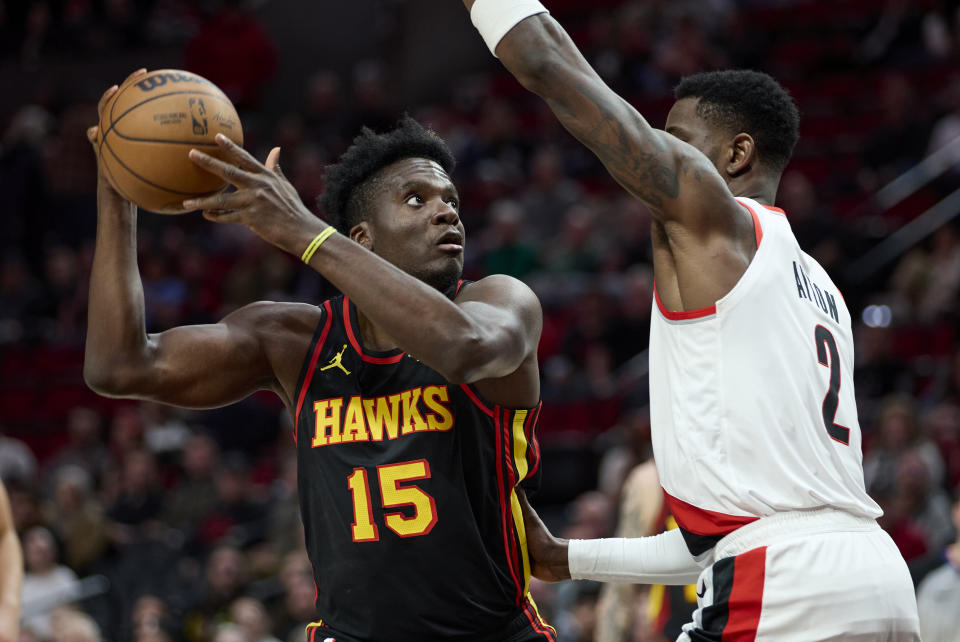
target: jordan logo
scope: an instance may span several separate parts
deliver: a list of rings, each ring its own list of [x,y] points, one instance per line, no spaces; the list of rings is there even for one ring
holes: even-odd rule
[[[320,368],[320,371],[324,371],[333,368],[338,368],[343,371],[346,375],[350,375],[352,373],[342,365],[342,358],[348,344],[343,344],[342,350],[334,356],[326,366]]]

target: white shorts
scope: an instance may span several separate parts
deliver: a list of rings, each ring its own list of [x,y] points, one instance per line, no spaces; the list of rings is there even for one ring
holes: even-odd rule
[[[685,625],[677,642],[768,642],[815,642],[831,640],[883,642],[920,642],[917,609],[912,582],[905,561],[889,536],[874,521],[833,509],[783,513],[762,518],[722,538],[714,550],[715,562],[701,573],[697,587],[698,605],[693,622]]]

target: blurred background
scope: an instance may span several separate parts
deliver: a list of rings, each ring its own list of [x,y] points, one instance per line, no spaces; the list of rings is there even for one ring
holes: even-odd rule
[[[341,154],[362,125],[384,130],[406,111],[441,134],[454,150],[467,235],[466,278],[506,272],[532,285],[546,315],[540,351],[544,406],[539,427],[545,482],[534,502],[555,533],[579,538],[642,533],[626,523],[639,502],[660,501],[636,472],[622,501],[625,479],[650,457],[646,354],[652,293],[648,211],[618,188],[589,153],[561,129],[542,101],[522,90],[487,52],[459,2],[432,0],[361,0],[306,3],[293,0],[0,0],[0,474],[8,488],[26,559],[24,640],[302,641],[304,624],[313,619],[314,584],[302,544],[290,423],[279,400],[265,393],[216,411],[196,412],[97,397],[81,379],[88,281],[95,228],[95,164],[85,136],[101,92],[137,68],[185,68],[211,79],[232,98],[242,118],[247,148],[259,157],[280,144],[285,172],[310,206],[323,189],[322,168]],[[959,640],[960,572],[944,565],[946,548],[957,543],[960,471],[960,231],[954,218],[960,209],[960,0],[553,0],[546,2],[605,80],[657,126],[662,126],[678,78],[702,70],[745,66],[770,72],[792,92],[802,113],[801,140],[777,195],[802,246],[826,267],[847,297],[857,341],[856,383],[868,490],[887,511],[882,521],[907,559],[920,590],[930,640]],[[141,214],[139,248],[149,330],[217,320],[237,307],[259,299],[317,302],[335,293],[323,279],[243,230],[210,224],[198,216],[166,217]],[[602,591],[598,584],[568,583],[532,587],[546,618],[559,629],[561,641],[662,640],[666,620],[690,607],[689,594],[642,588]]]

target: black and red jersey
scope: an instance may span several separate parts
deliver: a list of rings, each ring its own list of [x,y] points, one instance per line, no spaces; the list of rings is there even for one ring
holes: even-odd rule
[[[540,408],[508,409],[485,401],[472,386],[449,384],[438,372],[399,350],[381,352],[366,350],[360,341],[355,307],[347,297],[327,300],[297,384],[294,434],[298,453],[298,488],[308,552],[314,569],[318,625],[345,638],[368,641],[429,640],[499,640],[517,618],[527,614],[531,627],[547,630],[528,597],[530,566],[516,487],[535,490],[540,478],[540,455],[534,432]]]

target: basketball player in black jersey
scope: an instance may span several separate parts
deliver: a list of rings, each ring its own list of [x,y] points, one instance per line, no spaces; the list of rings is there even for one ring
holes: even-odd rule
[[[537,485],[540,455],[534,434],[540,399],[536,351],[542,324],[540,303],[526,285],[508,276],[491,276],[470,284],[461,283],[464,236],[458,193],[449,176],[454,161],[444,142],[409,118],[391,132],[378,135],[365,129],[336,165],[328,169],[324,222],[305,208],[277,165],[279,149],[273,149],[264,165],[224,138],[218,142],[228,164],[193,149],[192,161],[233,184],[238,190],[185,203],[211,221],[244,224],[266,241],[306,261],[345,294],[320,305],[261,302],[242,307],[215,324],[179,327],[155,334],[145,333],[143,292],[136,262],[136,207],[119,196],[100,173],[98,185],[98,232],[91,281],[84,376],[91,388],[108,396],[144,399],[193,408],[223,407],[258,390],[271,389],[284,401],[293,418],[298,455],[300,504],[317,588],[317,621],[308,627],[308,641],[554,640],[554,631],[542,621],[528,594],[529,571],[521,506],[524,488]],[[93,143],[99,134],[95,126],[87,134]]]

